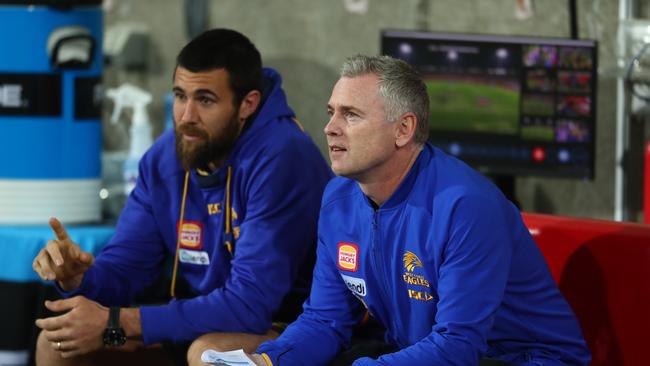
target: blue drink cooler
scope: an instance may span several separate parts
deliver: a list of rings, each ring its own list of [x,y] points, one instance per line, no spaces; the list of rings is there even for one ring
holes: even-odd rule
[[[15,1],[15,5],[0,5],[0,224],[46,224],[49,217],[55,216],[65,223],[95,222],[101,219],[101,204],[99,196],[101,171],[101,95],[103,14],[100,1]],[[48,6],[51,3],[65,6]]]

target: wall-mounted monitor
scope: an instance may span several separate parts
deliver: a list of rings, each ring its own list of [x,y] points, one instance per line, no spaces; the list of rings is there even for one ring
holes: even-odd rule
[[[384,30],[381,37],[381,53],[405,60],[418,69],[425,81],[430,97],[430,142],[487,174],[533,175],[592,179],[594,175],[594,159],[597,71],[597,45],[596,41],[546,38],[390,30]]]

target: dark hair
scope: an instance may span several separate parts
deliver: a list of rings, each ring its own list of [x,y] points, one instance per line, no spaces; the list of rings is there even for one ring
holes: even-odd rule
[[[253,90],[261,90],[262,66],[260,53],[249,39],[241,33],[228,29],[213,29],[204,32],[189,42],[180,52],[177,57],[177,65],[195,73],[209,71],[222,68],[226,70],[229,76],[229,83],[235,97],[234,104],[238,106],[246,94]]]

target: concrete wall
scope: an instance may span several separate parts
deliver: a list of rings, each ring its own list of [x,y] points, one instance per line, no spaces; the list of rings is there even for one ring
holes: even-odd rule
[[[346,57],[357,53],[374,54],[379,53],[379,33],[381,29],[389,28],[519,35],[570,37],[568,0],[533,0],[535,13],[531,19],[519,20],[515,19],[515,0],[369,0],[368,13],[361,15],[346,11],[343,0],[209,0],[209,26],[233,28],[249,36],[261,51],[265,64],[278,69],[282,74],[290,103],[309,132],[324,152],[325,141],[322,129],[326,121],[326,104],[332,87],[337,79],[338,67]],[[518,178],[516,188],[523,210],[558,214],[604,218],[612,218],[614,197],[615,75],[618,0],[578,0],[579,37],[596,39],[600,42],[597,131],[596,177],[593,181],[539,178]],[[105,83],[108,88],[127,80],[142,86],[153,92],[156,98],[151,107],[151,114],[158,121],[157,132],[162,128],[162,94],[170,90],[175,55],[187,40],[182,2],[178,0],[116,0],[107,2],[106,26],[122,21],[143,21],[150,27],[152,38],[149,67],[145,72],[129,72],[108,67],[105,72]],[[124,125],[105,127],[105,144],[110,151],[127,147]]]

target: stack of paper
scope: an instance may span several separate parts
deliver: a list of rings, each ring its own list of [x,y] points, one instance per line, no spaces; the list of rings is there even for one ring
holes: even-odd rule
[[[201,356],[202,362],[212,365],[221,366],[256,366],[256,364],[246,355],[242,349],[232,351],[224,352],[218,352],[210,349],[203,352]]]

